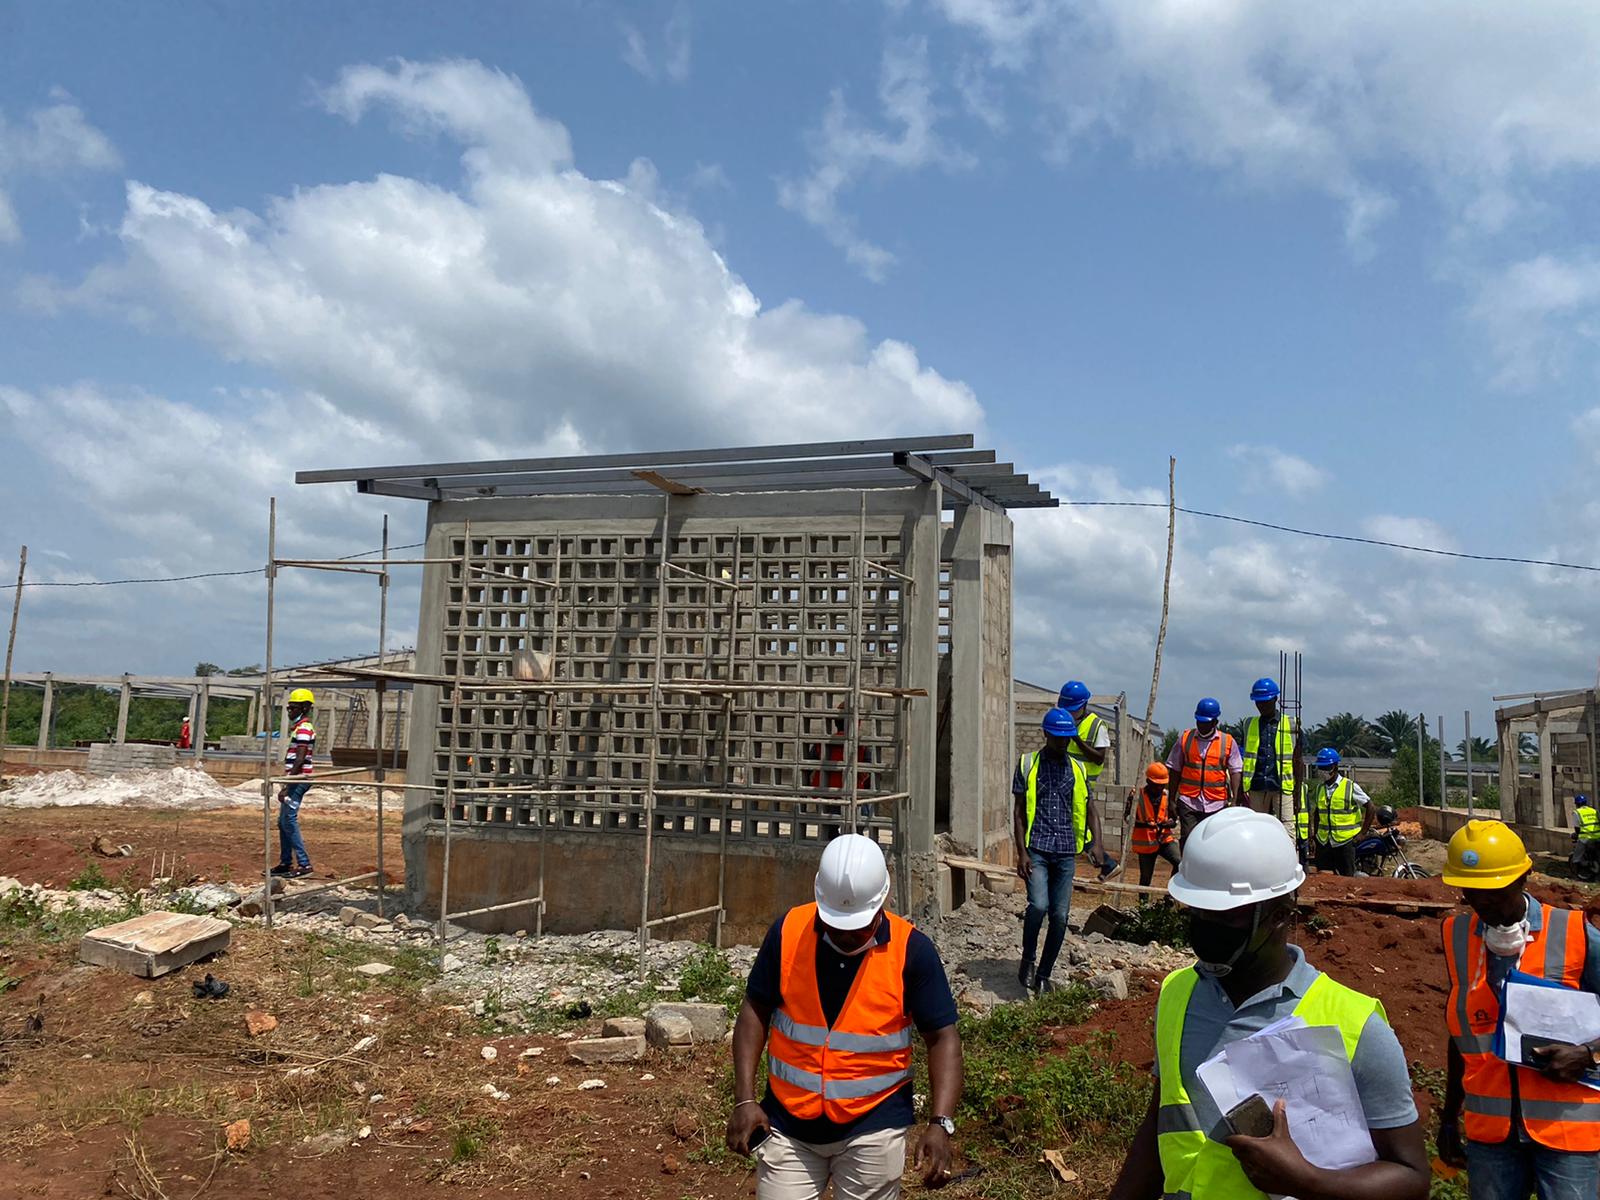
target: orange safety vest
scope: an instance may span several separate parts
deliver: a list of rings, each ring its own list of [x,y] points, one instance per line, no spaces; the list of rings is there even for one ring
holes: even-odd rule
[[[1449,1032],[1465,1062],[1463,1134],[1471,1141],[1497,1145],[1511,1136],[1513,1107],[1519,1108],[1523,1126],[1534,1141],[1555,1150],[1586,1153],[1600,1151],[1600,1093],[1581,1084],[1556,1081],[1536,1070],[1507,1063],[1493,1052],[1500,1015],[1500,998],[1488,978],[1488,958],[1474,913],[1446,916],[1441,927],[1450,989],[1446,1007]],[[1542,928],[1532,931],[1517,966],[1523,972],[1574,988],[1579,988],[1587,954],[1583,912],[1545,907]]]
[[[1193,729],[1182,734],[1182,762],[1179,790],[1181,795],[1192,798],[1203,796],[1206,801],[1225,801],[1229,799],[1228,763],[1231,758],[1234,741],[1231,734],[1218,730],[1201,754],[1195,750],[1200,738]]]
[[[784,919],[781,934],[781,1005],[773,1012],[768,1047],[769,1089],[789,1114],[800,1120],[826,1119],[843,1124],[865,1115],[912,1078],[912,1021],[905,1009],[904,978],[911,923],[885,911],[890,933],[887,944],[877,944],[863,954],[854,982],[834,1025],[828,1026],[822,1006],[816,972],[818,940],[817,907],[814,903],[793,907]]]
[[[1168,800],[1165,789],[1161,790],[1158,801],[1152,802],[1147,788],[1140,790],[1131,845],[1135,853],[1142,855],[1155,854],[1161,846],[1177,840],[1170,829],[1161,827],[1162,823],[1169,821]]]

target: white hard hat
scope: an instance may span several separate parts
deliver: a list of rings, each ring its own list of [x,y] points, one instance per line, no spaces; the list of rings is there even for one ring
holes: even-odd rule
[[[1203,820],[1191,833],[1183,849],[1180,868],[1169,881],[1168,894],[1185,906],[1212,911],[1230,910],[1292,893],[1304,882],[1305,874],[1299,863],[1293,841],[1278,818],[1239,807],[1230,807]]]
[[[843,931],[862,929],[869,924],[887,897],[890,883],[884,856],[876,841],[858,834],[846,834],[832,840],[824,850],[815,881],[814,894],[821,918],[828,926]]]

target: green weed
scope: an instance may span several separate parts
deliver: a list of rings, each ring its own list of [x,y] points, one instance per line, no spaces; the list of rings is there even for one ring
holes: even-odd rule
[[[736,975],[727,956],[712,945],[700,946],[682,969],[679,984],[680,995],[685,999],[722,1004],[733,1012],[740,1006],[744,992],[744,980]]]
[[[1152,903],[1139,905],[1123,915],[1113,936],[1118,940],[1141,944],[1157,943],[1180,948],[1187,947],[1187,920],[1180,909],[1169,900],[1164,898]]]
[[[86,863],[84,869],[73,879],[68,883],[68,890],[80,890],[85,891],[111,888],[111,882],[103,873],[98,863],[90,861]]]

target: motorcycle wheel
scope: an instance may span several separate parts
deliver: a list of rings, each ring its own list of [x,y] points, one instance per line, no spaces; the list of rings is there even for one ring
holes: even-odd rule
[[[1413,863],[1405,863],[1395,868],[1394,878],[1403,878],[1422,879],[1431,877],[1431,873],[1418,865]]]

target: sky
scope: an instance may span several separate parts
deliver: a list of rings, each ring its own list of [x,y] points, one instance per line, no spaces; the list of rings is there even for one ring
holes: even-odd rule
[[[294,470],[330,466],[969,431],[1068,501],[1164,501],[1170,455],[1182,506],[1306,529],[1484,554],[1600,565],[1600,250],[1593,225],[1600,152],[1600,10],[1587,3],[1375,2],[1292,8],[1262,0],[902,0],[760,4],[622,3],[105,6],[0,4],[0,579],[15,578],[17,545],[29,545],[28,579],[50,584],[252,569],[264,560],[268,497],[278,497],[280,545],[311,557],[374,549],[386,511],[398,544],[421,535],[422,506],[292,484]],[[1600,573],[1442,558],[1181,516],[1158,719],[1180,725],[1203,694],[1242,716],[1250,683],[1289,649],[1305,654],[1306,715],[1419,709],[1492,736],[1492,694],[1593,684],[1600,650]],[[1159,617],[1165,512],[1067,504],[1017,513],[1015,674],[1050,687],[1071,676],[1144,704]],[[261,661],[264,599],[260,575],[153,585],[26,589],[16,669],[157,674]],[[371,651],[377,643],[375,589],[366,577],[297,575],[282,583],[277,658],[285,663]],[[413,640],[416,588],[396,588],[392,643]]]

